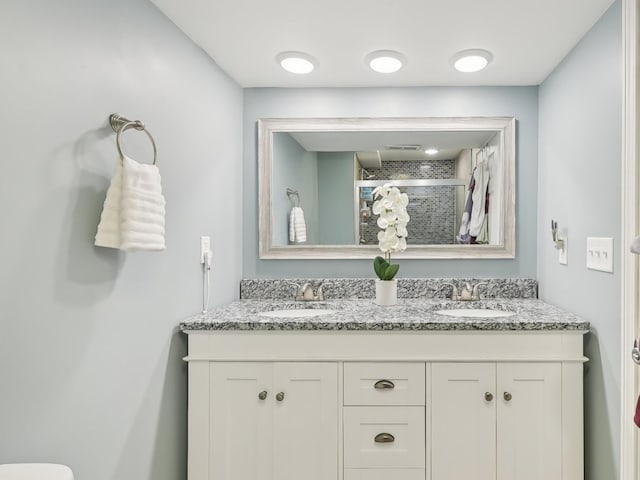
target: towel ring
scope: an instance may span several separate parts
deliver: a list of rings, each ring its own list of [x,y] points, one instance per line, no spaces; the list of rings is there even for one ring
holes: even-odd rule
[[[152,136],[140,121],[130,121],[132,122],[125,123],[118,131],[116,135],[116,141],[117,149],[121,159],[121,161],[124,157],[120,141],[121,132],[122,134],[126,129],[134,128],[137,130],[143,131],[148,137],[151,142],[153,149],[153,165],[156,165],[157,159],[157,148],[154,140]]]
[[[139,131],[143,131],[148,137],[151,142],[153,149],[153,165],[156,165],[157,159],[157,149],[156,144],[152,136],[145,126],[143,122],[139,120],[132,121],[118,114],[112,114],[109,118],[110,124],[113,130],[116,131],[116,146],[122,162],[124,156],[120,141],[120,136],[126,129],[134,128]]]

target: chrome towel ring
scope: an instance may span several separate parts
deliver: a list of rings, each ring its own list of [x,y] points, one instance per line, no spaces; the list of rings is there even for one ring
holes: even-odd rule
[[[132,121],[116,113],[110,115],[109,120],[111,127],[116,133],[116,144],[118,152],[122,161],[124,157],[120,141],[121,134],[128,129],[133,128],[139,131],[143,131],[148,136],[153,148],[153,165],[156,165],[157,159],[157,149],[156,144],[152,136],[145,126],[143,122],[139,120]]]

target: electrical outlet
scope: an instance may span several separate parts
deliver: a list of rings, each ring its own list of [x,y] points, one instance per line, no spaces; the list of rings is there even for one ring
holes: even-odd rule
[[[200,263],[203,264],[205,263],[205,257],[206,253],[210,252],[210,237],[208,236],[201,236],[200,241]]]
[[[587,237],[586,265],[588,269],[613,273],[613,238],[607,237]]]

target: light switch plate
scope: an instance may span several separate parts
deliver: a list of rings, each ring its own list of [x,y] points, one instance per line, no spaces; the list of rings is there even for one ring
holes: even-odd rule
[[[586,266],[589,269],[613,273],[613,238],[607,237],[587,237],[586,260]]]

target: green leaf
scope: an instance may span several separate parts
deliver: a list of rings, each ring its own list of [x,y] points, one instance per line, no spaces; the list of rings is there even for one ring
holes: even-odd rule
[[[386,268],[384,272],[384,276],[383,280],[392,280],[397,273],[399,269],[399,264],[391,264],[386,267]]]
[[[389,264],[383,257],[379,256],[377,256],[374,260],[374,270],[377,276],[382,280],[384,280],[384,276],[385,272],[389,265]]]

